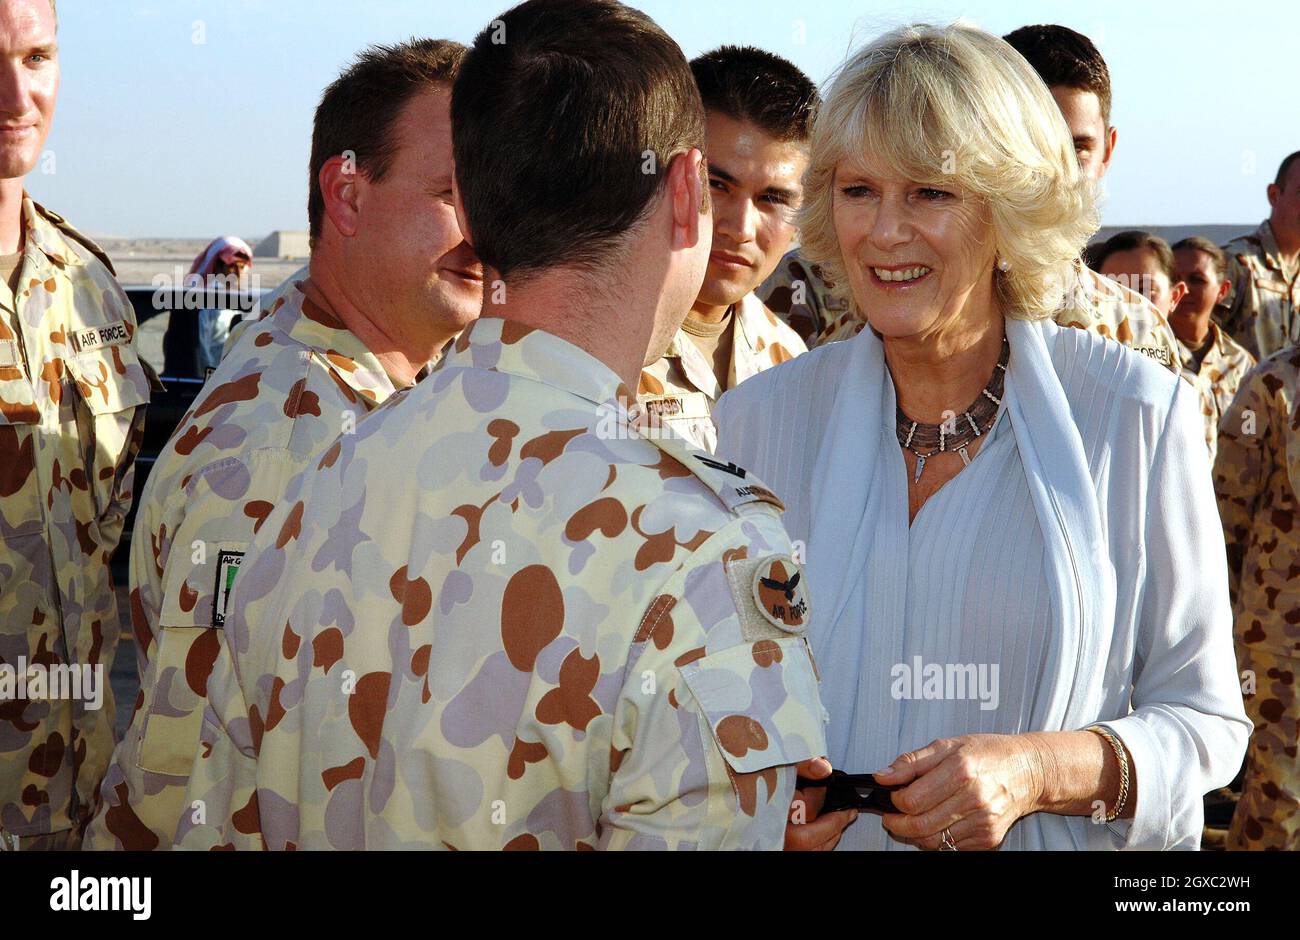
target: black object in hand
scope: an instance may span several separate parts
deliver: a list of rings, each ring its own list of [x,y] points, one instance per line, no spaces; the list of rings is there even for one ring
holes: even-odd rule
[[[826,813],[846,809],[856,809],[877,812],[898,812],[893,803],[891,793],[903,785],[889,785],[878,783],[872,774],[849,774],[839,770],[833,770],[830,776],[819,780],[799,777],[796,785],[800,790],[821,787],[827,788],[826,798],[819,813]]]

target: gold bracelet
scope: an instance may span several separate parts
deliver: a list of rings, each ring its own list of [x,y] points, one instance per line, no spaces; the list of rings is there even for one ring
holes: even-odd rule
[[[1129,762],[1125,748],[1115,735],[1108,729],[1098,725],[1093,725],[1085,729],[1099,735],[1109,743],[1116,756],[1120,772],[1120,788],[1114,810],[1107,817],[1106,822],[1112,822],[1118,818],[1123,811],[1127,802],[1129,791]]]

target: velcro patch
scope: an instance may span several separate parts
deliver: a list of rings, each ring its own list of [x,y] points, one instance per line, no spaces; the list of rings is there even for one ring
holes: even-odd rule
[[[91,351],[102,348],[129,344],[130,336],[125,320],[100,327],[93,327],[72,332],[72,344],[75,351],[79,353]]]

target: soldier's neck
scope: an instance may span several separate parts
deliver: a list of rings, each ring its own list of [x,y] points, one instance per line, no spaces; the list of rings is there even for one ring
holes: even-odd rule
[[[1188,315],[1173,311],[1168,317],[1168,321],[1176,336],[1190,351],[1195,352],[1199,351],[1205,343],[1210,333],[1211,312],[1208,311],[1202,315]]]
[[[1270,225],[1280,253],[1286,266],[1293,269],[1300,260],[1300,230],[1292,231],[1281,225],[1275,219],[1270,219]]]
[[[655,319],[651,314],[659,300],[660,288],[652,280],[644,283],[629,278],[617,279],[613,274],[609,283],[588,273],[566,269],[552,269],[517,284],[507,282],[503,302],[495,303],[489,290],[482,311],[481,317],[504,319],[552,334],[581,349],[610,368],[629,390],[635,390],[650,342]]]
[[[697,298],[688,314],[689,318],[698,322],[710,324],[715,324],[722,321],[731,308],[731,304],[714,305]]]
[[[21,249],[23,232],[22,223],[22,206],[24,190],[22,178],[0,180],[0,255],[13,255]]]
[[[305,296],[328,311],[372,353],[397,388],[404,388],[413,385],[418,374],[455,333],[443,331],[435,335],[426,330],[418,330],[419,348],[415,348],[416,340],[412,337],[384,328],[383,321],[373,318],[354,304],[340,285],[335,271],[330,265],[313,263],[308,280],[302,284]]]

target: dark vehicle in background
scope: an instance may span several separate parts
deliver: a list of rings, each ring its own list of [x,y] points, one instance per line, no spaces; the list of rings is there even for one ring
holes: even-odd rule
[[[160,452],[192,406],[207,376],[168,375],[163,362],[149,360],[159,373],[165,390],[153,393],[147,410],[143,443],[136,459],[134,499],[118,549],[113,558],[114,578],[119,585],[126,584],[129,554],[139,499]],[[261,301],[270,291],[228,291],[221,288],[132,286],[123,288],[134,309],[138,328],[159,317],[184,316],[197,317],[199,309],[222,309],[239,311],[243,319],[255,319],[261,314]]]

